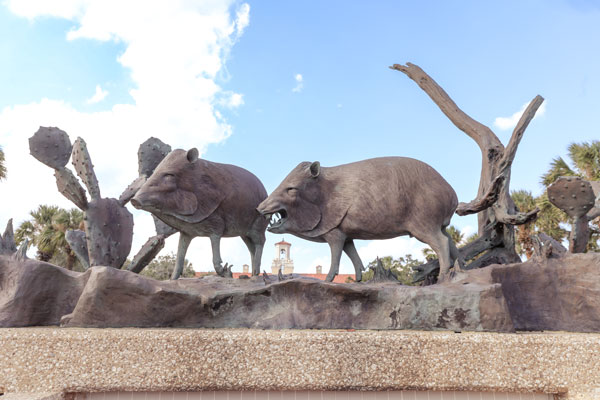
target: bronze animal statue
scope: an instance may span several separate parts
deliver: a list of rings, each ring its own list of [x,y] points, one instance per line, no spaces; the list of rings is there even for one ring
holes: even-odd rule
[[[400,157],[384,157],[371,159],[333,167],[321,167],[319,162],[303,162],[293,169],[278,187],[259,205],[258,210],[270,223],[268,230],[274,233],[289,233],[308,240],[328,243],[331,249],[331,266],[326,279],[331,282],[338,273],[342,250],[349,256],[354,266],[357,281],[361,280],[364,268],[354,244],[354,239],[387,239],[403,235],[410,235],[431,246],[440,259],[440,281],[448,277],[450,268],[459,257],[457,248],[445,229],[449,224],[458,202],[455,192],[439,173],[430,166],[415,159]]]
[[[214,269],[221,276],[225,276],[228,271],[223,267],[220,252],[220,238],[240,236],[251,253],[252,275],[259,275],[262,252],[265,241],[265,232],[268,222],[256,211],[256,207],[267,197],[266,190],[258,178],[248,171],[237,166],[212,162],[198,158],[198,150],[194,148],[188,151],[178,149],[171,152],[159,165],[131,201],[134,207],[148,211],[170,226],[180,231],[176,268],[171,279],[177,279],[181,275],[188,246],[193,238],[197,236],[209,237],[211,241]]]

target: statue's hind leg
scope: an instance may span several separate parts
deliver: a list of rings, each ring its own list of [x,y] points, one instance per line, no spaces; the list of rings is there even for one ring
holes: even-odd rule
[[[413,234],[417,239],[429,245],[434,251],[437,254],[440,266],[440,270],[438,278],[438,282],[443,282],[449,278],[449,270],[452,264],[451,248],[450,244],[452,241],[442,229],[437,229],[431,232],[422,232],[418,235]]]
[[[465,264],[464,259],[463,259],[452,238],[448,233],[444,227],[442,230],[443,234],[447,237],[449,241],[450,255],[451,259],[450,263],[453,268],[454,273],[462,272]]]
[[[348,255],[352,262],[355,269],[355,278],[356,282],[360,282],[362,279],[362,271],[364,271],[364,267],[359,255],[355,247],[353,240],[349,240],[344,243],[343,251]]]
[[[251,255],[252,272],[251,272],[253,276],[258,276],[260,273],[260,268],[263,249],[265,241],[264,233],[263,235],[250,235],[241,237],[244,242],[248,248]]]

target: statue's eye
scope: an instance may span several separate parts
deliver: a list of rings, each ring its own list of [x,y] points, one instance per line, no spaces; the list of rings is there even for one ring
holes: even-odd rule
[[[164,174],[163,177],[163,179],[170,181],[175,179],[175,176],[172,174]]]
[[[299,189],[293,188],[288,188],[287,191],[288,194],[293,195],[297,194],[298,190]]]

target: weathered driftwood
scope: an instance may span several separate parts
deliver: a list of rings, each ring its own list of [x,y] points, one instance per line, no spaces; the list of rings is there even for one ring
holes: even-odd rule
[[[469,203],[460,203],[457,209],[459,215],[478,213],[478,229],[479,239],[459,250],[466,262],[479,255],[476,260],[466,267],[467,269],[484,267],[493,263],[508,263],[520,261],[515,249],[514,225],[523,224],[536,219],[539,208],[527,213],[520,214],[510,196],[510,176],[512,163],[525,130],[544,100],[539,94],[530,103],[518,122],[506,147],[501,142],[491,129],[472,118],[460,109],[444,90],[426,73],[417,65],[408,63],[404,65],[395,64],[389,68],[402,72],[418,84],[455,126],[474,140],[480,148],[482,155],[482,165],[477,198]],[[416,281],[423,280],[437,268],[434,262],[417,267]]]

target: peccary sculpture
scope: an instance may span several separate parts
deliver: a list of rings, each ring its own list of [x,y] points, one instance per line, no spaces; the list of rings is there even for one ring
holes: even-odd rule
[[[589,222],[600,215],[600,183],[587,181],[575,176],[561,176],[551,185],[547,189],[549,201],[554,205],[566,213],[571,219],[572,228],[569,237],[569,251],[572,253],[580,253],[585,252],[591,234],[589,226]]]
[[[304,162],[299,164],[268,197],[259,205],[258,210],[270,223],[268,230],[274,233],[289,233],[311,241],[328,243],[331,250],[331,266],[326,279],[331,282],[338,273],[342,250],[350,257],[355,269],[356,281],[361,281],[364,268],[354,244],[354,239],[387,239],[403,235],[410,235],[431,246],[440,259],[440,280],[447,279],[450,269],[458,258],[458,251],[445,228],[449,223],[458,203],[457,196],[452,188],[432,167],[415,159],[399,157],[386,157],[366,160],[334,167],[321,167],[319,162]],[[459,264],[454,270],[461,269]]]
[[[133,206],[150,212],[168,225],[180,232],[176,267],[171,278],[178,279],[183,270],[185,254],[192,239],[197,236],[209,237],[211,242],[214,268],[218,275],[225,276],[229,271],[221,265],[220,242],[221,237],[241,237],[250,251],[253,275],[258,275],[265,238],[265,230],[268,223],[255,209],[267,195],[263,185],[258,178],[246,170],[233,165],[216,163],[201,159],[196,148],[186,151],[180,149],[174,150],[157,166],[153,173],[131,201]]]
[[[119,199],[101,197],[100,189],[85,141],[79,137],[72,146],[67,134],[58,128],[48,127],[41,127],[29,140],[30,153],[39,161],[54,169],[58,190],[84,212],[84,225],[85,233],[81,231],[69,231],[66,235],[66,240],[84,267],[101,265],[119,268],[123,265],[131,249],[133,230],[133,217],[125,207],[127,203],[143,183],[147,177],[142,171],[142,163],[146,171],[160,162],[155,155],[144,161],[140,160],[140,177],[126,189]],[[154,146],[161,149],[162,158],[168,153],[164,144],[156,139],[150,139],[154,142],[142,144],[141,148]],[[89,201],[84,189],[71,171],[65,167],[70,157],[77,174],[86,187],[90,197]],[[142,251],[155,254],[160,250],[160,237],[156,240],[149,239],[155,245],[143,247]],[[148,257],[138,257],[144,263]],[[139,265],[133,266],[139,269]]]

